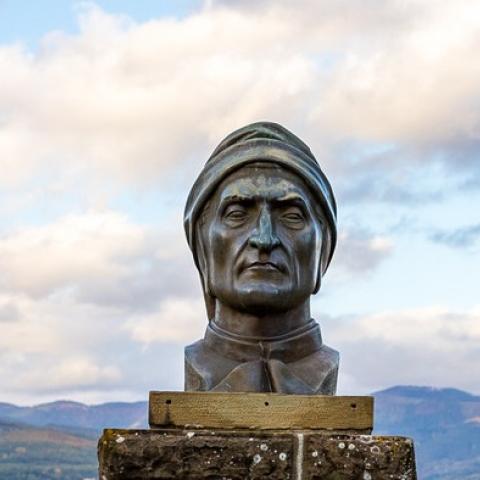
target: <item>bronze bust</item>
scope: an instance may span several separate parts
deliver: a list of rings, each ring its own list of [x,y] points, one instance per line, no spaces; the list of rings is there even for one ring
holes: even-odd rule
[[[210,391],[272,392],[306,394],[336,394],[339,354],[323,343],[319,325],[310,317],[310,296],[319,290],[322,278],[331,260],[336,242],[336,205],[331,186],[307,145],[281,125],[268,122],[258,122],[242,128],[228,135],[213,152],[192,188],[185,207],[184,223],[188,242],[201,278],[209,321],[205,337],[185,349],[185,390]]]

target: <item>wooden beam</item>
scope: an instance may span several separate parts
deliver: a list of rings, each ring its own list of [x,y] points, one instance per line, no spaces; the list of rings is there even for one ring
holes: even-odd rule
[[[151,428],[164,427],[235,429],[253,429],[276,430],[289,429],[312,430],[371,430],[373,426],[373,397],[360,396],[291,395],[271,393],[224,393],[202,392],[155,392],[150,392],[149,421]]]

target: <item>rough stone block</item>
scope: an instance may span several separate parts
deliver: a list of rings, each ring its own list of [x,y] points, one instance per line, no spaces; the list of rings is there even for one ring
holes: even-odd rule
[[[290,479],[294,480],[311,479],[340,480],[352,479],[371,480],[416,480],[413,443],[410,439],[399,437],[378,437],[367,435],[336,435],[328,432],[298,431],[267,432],[242,430],[201,430],[161,429],[155,430],[105,430],[99,442],[100,480],[201,479],[235,480],[256,479]]]
[[[303,466],[303,478],[314,480],[341,480],[345,479],[380,480],[410,480],[416,478],[413,442],[409,439],[404,437],[393,437],[364,435],[352,436],[307,435],[305,441],[305,448]]]

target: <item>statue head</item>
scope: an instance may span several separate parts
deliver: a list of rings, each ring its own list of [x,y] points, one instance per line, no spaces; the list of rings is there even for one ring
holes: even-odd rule
[[[193,186],[187,201],[184,222],[188,241],[201,277],[209,320],[214,317],[216,299],[234,309],[257,313],[289,310],[304,302],[320,288],[321,279],[331,261],[336,241],[336,204],[331,187],[310,150],[300,139],[280,125],[267,122],[259,122],[240,129],[227,136],[214,151]]]

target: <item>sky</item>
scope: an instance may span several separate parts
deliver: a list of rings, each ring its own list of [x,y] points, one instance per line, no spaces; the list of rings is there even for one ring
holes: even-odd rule
[[[146,400],[149,390],[183,390],[183,347],[202,337],[207,322],[199,282],[182,228],[183,208],[190,188],[212,150],[232,130],[261,119],[280,123],[306,141],[333,186],[338,205],[338,247],[319,294],[312,298],[312,315],[320,324],[325,343],[341,352],[338,394],[362,395],[397,384],[460,388],[480,395],[480,15],[480,2],[427,0],[310,0],[108,1],[86,2],[50,0],[39,2],[0,0],[0,401],[29,405],[60,399],[94,402]]]

